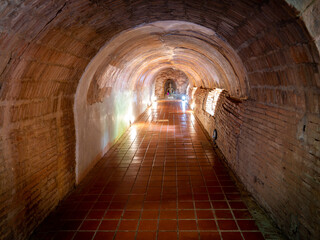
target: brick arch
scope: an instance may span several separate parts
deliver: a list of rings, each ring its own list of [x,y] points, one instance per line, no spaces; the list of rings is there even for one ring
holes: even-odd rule
[[[1,133],[0,144],[2,165],[0,194],[5,209],[1,216],[4,220],[0,224],[1,234],[8,239],[24,239],[75,185],[75,133],[73,108],[74,98],[79,81],[89,63],[105,43],[121,32],[144,23],[167,20],[177,20],[195,23],[213,30],[222,42],[229,44],[242,61],[247,74],[244,88],[250,86],[245,115],[254,115],[255,119],[248,120],[269,128],[280,127],[274,123],[286,119],[287,123],[290,141],[278,140],[277,130],[274,134],[275,143],[268,143],[269,149],[276,149],[271,158],[275,164],[270,163],[276,169],[270,170],[271,176],[284,179],[283,186],[290,183],[297,188],[288,188],[287,192],[273,196],[274,200],[267,199],[272,188],[277,186],[270,184],[261,188],[248,181],[247,186],[263,205],[279,222],[278,224],[290,234],[291,222],[284,217],[297,211],[297,217],[301,222],[299,233],[307,239],[316,235],[316,218],[312,214],[318,205],[311,204],[317,189],[316,169],[315,164],[319,154],[317,127],[319,123],[319,33],[317,25],[319,1],[222,1],[218,3],[214,1],[140,1],[131,5],[124,1],[77,0],[63,1],[4,1],[0,11],[2,31],[0,37],[0,121]],[[258,141],[267,130],[245,125],[241,131],[246,133],[247,139],[254,137]],[[210,88],[219,87],[204,76],[199,77],[195,83]],[[295,140],[300,125],[305,125],[308,133],[303,134],[300,145]],[[297,162],[287,171],[283,171],[277,164],[292,161]],[[189,53],[178,59],[182,67],[186,61],[191,63],[192,59]],[[261,156],[266,153],[253,145],[258,152],[247,152],[251,156]],[[296,198],[303,211],[287,200]],[[140,79],[144,79],[144,74],[153,70],[145,69],[140,74]],[[142,80],[134,85],[136,90],[144,84]],[[252,159],[251,166],[259,165],[264,161],[256,162]],[[305,199],[300,199],[298,191],[304,192]],[[269,116],[274,116],[271,124],[266,124]],[[236,159],[240,163],[245,156],[239,155]],[[163,65],[171,66],[167,61],[159,61]],[[303,189],[304,184],[308,185],[309,192]],[[189,69],[189,75],[197,69]],[[258,136],[254,135],[257,131],[262,133]],[[281,207],[291,209],[285,212]],[[298,153],[292,158],[292,152]],[[221,47],[224,52],[228,48]]]

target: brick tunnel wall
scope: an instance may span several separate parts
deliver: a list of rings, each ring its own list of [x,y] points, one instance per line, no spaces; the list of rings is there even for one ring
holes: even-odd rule
[[[197,89],[194,95],[194,99],[189,98],[196,103],[194,112],[211,137],[213,130],[217,128],[218,136],[216,143],[226,159],[227,163],[244,185],[273,218],[280,228],[285,230],[288,235],[294,239],[315,239],[319,234],[319,216],[316,212],[320,205],[319,201],[314,201],[314,196],[316,196],[319,189],[319,175],[317,167],[320,155],[319,135],[320,121],[319,116],[313,115],[304,116],[303,112],[298,112],[291,108],[281,108],[248,100],[243,101],[230,98],[227,92],[223,92],[218,100],[214,117],[205,110],[206,99],[211,89]]]
[[[320,49],[318,19],[320,1],[287,1],[298,9],[294,10],[281,1],[228,1],[219,3],[212,1],[140,1],[128,6],[127,1],[58,0],[20,1],[4,0],[0,2],[0,150],[0,239],[25,239],[42,220],[49,214],[74,186],[75,180],[75,140],[73,106],[75,93],[79,80],[87,65],[105,43],[120,32],[143,23],[170,19],[194,22],[213,29],[236,49],[243,60],[248,71],[251,90],[251,99],[238,105],[226,99],[231,109],[236,111],[233,118],[237,119],[238,114],[243,123],[238,140],[232,140],[238,144],[238,150],[244,147],[249,154],[242,152],[236,153],[234,148],[223,150],[232,167],[238,165],[244,166],[240,160],[250,159],[251,167],[257,171],[263,162],[256,160],[268,155],[268,161],[276,159],[277,154],[281,154],[281,162],[287,168],[281,171],[281,166],[268,164],[268,171],[275,174],[268,178],[269,186],[264,179],[264,173],[256,173],[256,183],[243,168],[239,168],[243,176],[240,176],[248,188],[274,215],[279,217],[279,224],[289,231],[292,225],[295,230],[295,215],[289,218],[285,217],[281,206],[290,206],[291,211],[304,200],[299,207],[308,209],[299,212],[301,216],[300,233],[303,239],[314,238],[318,227],[311,228],[319,214],[309,215],[317,199],[313,192],[318,189],[319,179],[314,179],[319,151],[318,145],[319,135],[319,96],[318,55],[316,48]],[[266,201],[275,195],[268,195],[279,179],[283,179],[281,190],[287,186],[290,192],[282,190],[281,195],[286,194],[288,200],[297,197],[297,202],[276,201],[272,203]],[[296,101],[298,114],[290,99],[296,99],[305,95],[308,115],[304,119],[305,124],[301,124],[300,101]],[[269,147],[277,150],[271,156],[264,150],[246,148],[246,144],[253,146],[257,143],[262,144],[266,139],[265,135],[272,139]],[[265,129],[270,118],[274,121],[274,128],[280,124],[288,128],[288,135],[282,135],[276,130]],[[294,124],[299,122],[298,126],[306,125],[307,133],[301,142],[297,141]],[[294,82],[277,89],[274,86],[278,77]],[[268,67],[278,69],[276,79],[270,72],[261,70]],[[282,97],[283,107],[269,101]],[[257,140],[248,139],[244,136],[256,136]],[[226,117],[231,112],[220,110]],[[245,116],[254,112],[254,119]],[[228,149],[220,142],[221,149]],[[304,195],[292,188],[297,187]],[[220,141],[223,135],[219,129]],[[289,108],[284,106],[289,100]],[[304,168],[305,172],[297,171]],[[277,187],[274,191],[280,191]]]

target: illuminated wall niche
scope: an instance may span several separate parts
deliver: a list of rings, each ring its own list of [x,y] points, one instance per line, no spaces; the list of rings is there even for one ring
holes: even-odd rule
[[[211,115],[212,116],[214,116],[216,105],[220,95],[223,90],[223,89],[216,88],[208,93],[206,101],[205,111]]]

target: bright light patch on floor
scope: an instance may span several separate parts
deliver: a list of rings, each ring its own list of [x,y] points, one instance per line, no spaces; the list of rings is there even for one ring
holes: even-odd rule
[[[186,111],[186,102],[184,101],[181,102],[182,106],[182,112],[185,113]]]
[[[135,126],[133,125],[130,129],[130,140],[134,140],[136,138],[137,134],[137,130]]]
[[[131,107],[130,105],[129,110],[126,116],[127,121],[129,121],[129,124],[133,124],[135,120],[135,118],[133,114],[132,105]]]
[[[220,95],[223,90],[224,89],[221,89],[217,88],[209,92],[206,101],[206,105],[205,110],[212,116],[214,116],[216,105]]]

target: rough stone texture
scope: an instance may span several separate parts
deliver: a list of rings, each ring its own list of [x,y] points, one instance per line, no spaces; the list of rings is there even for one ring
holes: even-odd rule
[[[189,80],[187,76],[182,71],[171,69],[166,69],[159,73],[158,73],[155,79],[155,96],[160,99],[164,97],[165,95],[165,89],[164,89],[166,81],[171,78],[176,84],[177,88],[177,94],[186,94],[187,87],[189,83]]]
[[[319,201],[313,201],[319,197],[319,170],[318,166],[320,154],[319,137],[320,122],[318,117],[314,115],[305,115],[288,108],[280,108],[257,103],[251,100],[243,101],[231,98],[228,93],[224,91],[218,100],[214,117],[210,116],[204,109],[207,95],[211,89],[197,89],[193,99],[189,93],[190,100],[196,103],[194,112],[210,135],[217,129],[218,135],[216,143],[226,159],[227,163],[257,200],[273,218],[280,228],[285,230],[291,239],[315,239],[320,235],[318,210],[320,206]]]
[[[224,107],[226,116],[236,118],[232,110],[242,113],[236,150],[223,150],[231,166],[238,165],[242,167],[233,169],[263,206],[270,211],[278,223],[291,238],[316,239],[319,229],[314,223],[319,219],[319,211],[315,207],[319,199],[319,165],[319,104],[320,100],[319,59],[319,1],[289,1],[297,10],[292,9],[286,2],[277,0],[263,1],[191,1],[179,1],[144,0],[128,2],[123,0],[115,1],[93,0],[21,1],[5,0],[0,2],[0,195],[0,239],[25,239],[42,220],[75,185],[75,135],[73,107],[75,90],[86,67],[102,46],[117,34],[140,24],[168,20],[181,20],[195,23],[213,30],[216,34],[208,47],[203,40],[198,41],[189,37],[179,46],[182,37],[168,35],[161,39],[172,44],[162,55],[145,55],[139,66],[149,62],[151,56],[159,65],[169,66],[176,65],[186,73],[195,86],[211,88],[218,87],[226,89],[233,96],[248,98],[248,102],[236,105],[230,103]],[[142,42],[151,49],[159,47],[158,42]],[[143,81],[133,85],[133,89],[138,89],[145,85]],[[170,47],[178,54],[175,58],[169,57]],[[228,143],[219,143],[222,149]],[[122,54],[130,53],[129,47]],[[237,110],[241,105],[244,110]]]
[[[320,31],[319,27],[320,21],[319,17],[320,13],[320,3],[319,1],[309,0],[288,0],[288,3],[295,7],[300,13],[299,14],[300,16],[303,20],[306,25],[307,28],[314,40],[319,51],[320,49]]]

